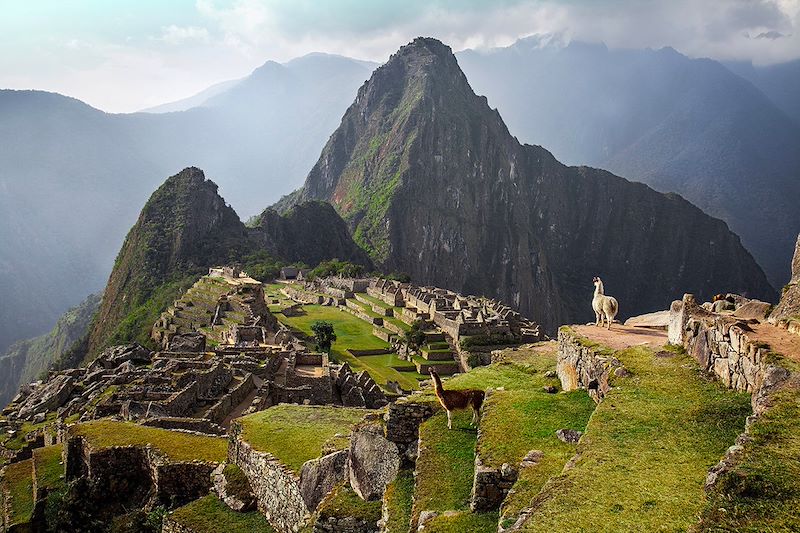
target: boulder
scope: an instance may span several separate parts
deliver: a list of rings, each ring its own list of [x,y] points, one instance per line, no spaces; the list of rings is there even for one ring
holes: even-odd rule
[[[579,431],[571,429],[560,429],[556,431],[556,435],[558,439],[565,443],[572,444],[576,444],[580,439],[583,433]]]
[[[191,332],[193,333],[177,334],[171,338],[169,345],[168,351],[182,353],[196,353],[205,352],[206,348],[206,338],[202,333],[196,332]]]
[[[117,367],[125,361],[129,361],[135,365],[149,364],[152,360],[152,352],[138,344],[131,344],[127,345],[119,345],[107,349],[100,355],[92,366],[92,370],[96,370],[98,366],[109,370]]]
[[[519,467],[524,468],[534,466],[541,462],[544,457],[544,453],[540,450],[530,450],[522,460]]]
[[[75,385],[75,379],[70,376],[62,374],[56,374],[44,384],[36,388],[25,400],[20,407],[18,413],[19,418],[27,418],[37,414],[55,410],[63,405],[69,397],[73,390]]]
[[[744,319],[755,319],[761,321],[765,320],[772,308],[772,304],[757,300],[751,300],[738,308],[733,314],[734,317]]]
[[[309,509],[313,512],[325,496],[338,484],[347,478],[347,468],[348,450],[342,450],[308,461],[303,464],[300,475],[300,491],[304,501]]]
[[[632,317],[625,321],[624,325],[629,326],[658,329],[667,329],[670,317],[670,310],[663,310],[665,311],[660,311]]]
[[[349,481],[355,492],[363,499],[368,501],[381,499],[388,484],[393,481],[399,471],[401,459],[399,451],[395,443],[391,442],[385,438],[382,423],[369,422],[355,429],[351,437],[349,452]]]

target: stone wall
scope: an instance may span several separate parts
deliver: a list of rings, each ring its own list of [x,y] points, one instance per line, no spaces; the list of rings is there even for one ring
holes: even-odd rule
[[[673,302],[671,306],[668,334],[670,343],[683,346],[702,368],[718,377],[728,388],[751,393],[754,414],[758,415],[767,407],[769,394],[789,377],[789,372],[783,368],[770,363],[770,348],[758,342],[745,320],[741,320],[729,315],[722,315],[710,312],[698,305],[692,295],[686,294],[682,300]]]
[[[439,409],[438,404],[433,402],[416,403],[413,396],[398,400],[390,405],[384,416],[386,438],[397,445],[402,453],[416,445],[419,437],[419,426]]]
[[[69,436],[64,449],[66,479],[70,481],[84,476],[90,486],[88,497],[94,505],[117,506],[127,509],[157,504],[173,507],[183,505],[208,493],[211,487],[211,473],[218,464],[199,461],[187,462],[173,462],[157,450],[148,446],[120,446],[104,448],[93,448],[86,438],[79,436]]]
[[[298,531],[308,517],[309,512],[300,489],[300,479],[298,475],[279,462],[275,457],[268,453],[256,450],[241,438],[241,427],[235,424],[231,431],[229,439],[228,460],[240,468],[247,478],[255,495],[258,509],[278,531]]]
[[[615,369],[622,366],[618,359],[603,352],[602,347],[591,344],[567,327],[561,327],[558,333],[558,351],[557,372],[563,391],[571,391],[579,388],[586,389],[595,402],[599,403],[610,389],[609,380]]]
[[[473,512],[485,512],[498,510],[519,476],[515,465],[504,464],[498,468],[485,465],[479,453],[475,454],[475,469],[470,500],[470,507]],[[492,394],[499,394],[495,392],[489,391],[484,402],[484,411],[492,408],[489,400]],[[478,443],[482,438],[482,432],[480,424],[478,430]],[[475,450],[479,450],[478,445]]]
[[[249,396],[256,388],[253,375],[248,373],[243,381],[240,383],[220,400],[210,408],[206,414],[205,418],[217,424],[221,424],[231,411]]]

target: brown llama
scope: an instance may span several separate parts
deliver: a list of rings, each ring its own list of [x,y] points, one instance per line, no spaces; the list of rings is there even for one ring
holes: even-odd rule
[[[448,429],[452,429],[452,411],[471,407],[473,410],[473,415],[471,425],[477,425],[479,418],[479,412],[483,403],[485,395],[484,391],[475,389],[457,390],[444,390],[442,382],[437,372],[431,367],[429,372],[434,382],[435,394],[443,408],[446,410],[448,422]]]

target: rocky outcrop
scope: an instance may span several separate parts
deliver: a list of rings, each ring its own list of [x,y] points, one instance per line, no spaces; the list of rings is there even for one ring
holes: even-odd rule
[[[623,315],[639,314],[659,307],[680,286],[702,295],[733,290],[769,301],[775,295],[764,274],[728,227],[674,194],[666,195],[598,169],[564,166],[542,147],[519,144],[487,100],[474,94],[448,47],[433,39],[420,38],[399,50],[362,86],[294,201],[317,199],[330,201],[347,221],[356,239],[384,269],[407,272],[414,280],[467,293],[479,293],[502,300],[552,331],[559,324],[592,318],[586,297],[593,276],[602,275],[607,288],[623,304]]]
[[[799,234],[792,263],[792,276],[790,281],[783,289],[780,302],[775,308],[769,317],[771,322],[785,326],[800,335],[800,236]]]
[[[267,209],[258,217],[257,222],[249,231],[257,245],[288,262],[303,262],[309,265],[315,265],[324,260],[335,258],[364,266],[368,269],[372,268],[372,263],[369,257],[353,240],[348,231],[347,225],[331,206],[324,202],[314,201],[298,204],[282,215],[272,209]]]
[[[400,468],[401,458],[397,445],[387,439],[384,435],[384,428],[382,422],[368,422],[354,429],[351,436],[348,457],[349,482],[356,494],[363,499],[368,501],[381,499],[388,484],[394,480]]]
[[[347,465],[348,455],[348,450],[341,450],[304,463],[300,475],[300,490],[303,498],[309,509],[315,509],[327,494],[336,486],[347,479],[348,473]]]
[[[246,229],[233,209],[219,196],[217,185],[206,179],[201,169],[190,167],[167,179],[151,196],[125,239],[106,287],[98,314],[93,324],[88,343],[88,357],[95,356],[108,344],[120,322],[138,305],[142,305],[163,283],[192,274],[203,274],[208,267],[227,262],[229,257],[244,253],[251,248]],[[154,319],[144,326],[149,330]]]

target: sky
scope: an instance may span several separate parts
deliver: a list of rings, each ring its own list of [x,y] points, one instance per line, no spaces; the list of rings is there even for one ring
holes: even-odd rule
[[[130,112],[189,96],[217,82],[244,77],[267,60],[284,61],[313,52],[324,52],[381,62],[402,45],[419,35],[437,37],[455,49],[508,46],[519,38],[535,34],[557,35],[559,43],[574,40],[604,43],[611,48],[672,47],[689,56],[772,64],[800,58],[800,0],[401,0],[0,0],[0,88],[49,90],[72,96],[108,112]]]

